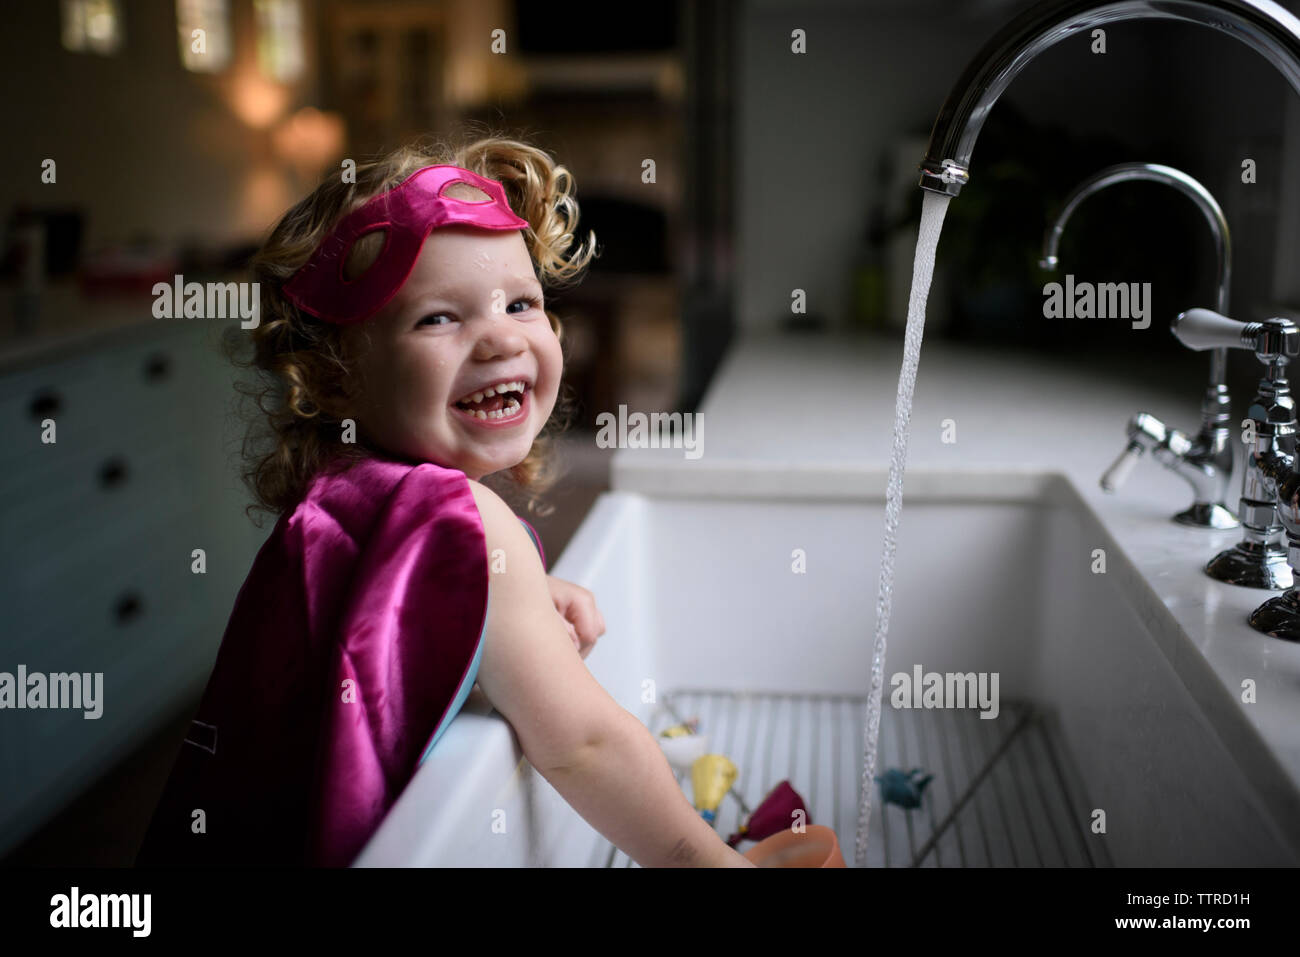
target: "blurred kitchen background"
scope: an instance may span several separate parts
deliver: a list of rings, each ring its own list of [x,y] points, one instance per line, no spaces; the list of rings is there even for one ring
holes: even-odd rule
[[[268,531],[244,517],[234,373],[218,347],[238,321],[153,319],[151,288],[156,281],[234,279],[275,219],[348,157],[359,158],[476,123],[546,148],[573,172],[585,230],[595,229],[602,251],[582,285],[547,297],[566,327],[567,375],[579,407],[562,452],[568,471],[537,524],[552,564],[608,480],[609,452],[595,445],[595,416],[602,411],[694,411],[737,335],[848,335],[899,353],[921,195],[914,182],[932,122],[962,67],[1001,24],[1028,4],[1011,0],[724,0],[636,5],[478,0],[65,0],[12,6],[0,42],[7,94],[0,172],[0,401],[4,625],[0,671],[104,671],[109,708],[97,722],[73,712],[0,711],[0,853],[7,864],[129,865],[202,690],[237,590]],[[1267,62],[1227,37],[1188,25],[1147,21],[1111,25],[1104,56],[1076,38],[1032,62],[997,105],[979,141],[971,183],[948,211],[926,333],[1019,355],[1028,363],[1092,363],[1099,379],[1141,375],[1188,398],[1186,428],[1193,431],[1208,358],[1179,348],[1167,328],[1179,310],[1215,304],[1213,245],[1201,215],[1185,197],[1152,183],[1117,186],[1080,207],[1064,237],[1058,276],[1038,269],[1044,227],[1076,183],[1113,162],[1172,164],[1201,180],[1224,206],[1235,249],[1232,316],[1243,320],[1296,312],[1300,290],[1300,101]],[[1042,285],[1069,272],[1092,281],[1152,282],[1152,328],[1136,333],[1124,322],[1042,319]],[[1229,382],[1239,399],[1259,377],[1251,356],[1233,355]],[[41,444],[42,422],[57,422],[57,445]],[[1257,182],[1242,183],[1243,160],[1256,161]],[[792,53],[793,30],[806,31],[806,53]],[[205,30],[206,52],[193,53],[193,30]],[[206,574],[192,573],[195,548],[203,548]],[[791,310],[793,290],[805,291],[807,310]],[[643,160],[655,160],[655,182],[642,181]],[[491,48],[496,29],[505,30],[506,52]]]

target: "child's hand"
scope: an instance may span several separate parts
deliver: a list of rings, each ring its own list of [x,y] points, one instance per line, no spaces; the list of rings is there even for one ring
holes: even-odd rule
[[[606,627],[603,617],[596,606],[594,596],[590,591],[575,584],[548,575],[547,580],[554,605],[564,620],[580,656],[585,659],[599,637],[605,633]]]

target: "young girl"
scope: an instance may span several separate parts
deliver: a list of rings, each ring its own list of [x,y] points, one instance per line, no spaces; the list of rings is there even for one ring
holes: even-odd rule
[[[544,152],[516,140],[491,137],[430,153],[408,148],[323,184],[282,218],[253,262],[261,292],[262,322],[253,334],[256,364],[278,384],[267,408],[271,448],[253,459],[248,477],[260,507],[280,515],[237,598],[208,686],[138,856],[137,864],[350,864],[460,708],[475,681],[514,729],[527,759],[592,826],[643,866],[750,866],[690,807],[652,735],[601,688],[582,662],[605,626],[589,592],[546,575],[537,534],[480,480],[505,472],[534,499],[548,481],[545,428],[553,413],[562,377],[561,326],[544,308],[543,288],[573,281],[593,256],[592,244],[570,253],[578,216],[570,175]]]

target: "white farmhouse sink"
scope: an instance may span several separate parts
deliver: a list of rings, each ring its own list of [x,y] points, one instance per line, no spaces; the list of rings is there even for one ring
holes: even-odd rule
[[[925,848],[923,866],[1049,865],[1112,866],[1280,865],[1300,862],[1300,821],[1294,776],[1271,751],[1179,624],[1065,477],[1056,474],[908,471],[899,543],[877,774],[889,767],[922,767],[935,775],[917,811],[874,801],[868,865],[907,865]],[[813,822],[834,826],[851,867],[883,521],[883,470],[774,471],[739,497],[617,491],[602,496],[551,573],[593,589],[609,628],[586,663],[615,700],[656,731],[676,721],[662,706],[641,703],[646,680],[681,719],[697,715],[713,746],[741,768],[736,788],[751,809],[783,778],[807,800]],[[524,761],[509,727],[477,690],[357,861],[362,866],[618,866],[629,864]],[[975,710],[892,710],[889,677],[918,665],[926,672],[997,672],[1001,713],[988,721]],[[925,844],[997,749],[1026,716],[1031,716],[933,845]],[[723,836],[736,828],[740,805],[728,796],[718,814]],[[806,574],[791,571],[795,548],[806,554]],[[1106,550],[1106,573],[1093,573],[1096,548]],[[1191,574],[1199,574],[1194,553],[1181,558]],[[1151,522],[1181,535],[1161,514]],[[1093,833],[1101,811],[1106,833]]]

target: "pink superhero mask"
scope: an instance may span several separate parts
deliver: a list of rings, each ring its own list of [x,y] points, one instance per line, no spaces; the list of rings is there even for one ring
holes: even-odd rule
[[[306,313],[331,323],[346,324],[363,321],[387,304],[408,278],[431,230],[445,225],[462,224],[495,230],[525,229],[530,223],[512,213],[501,184],[454,165],[433,165],[418,170],[397,187],[375,197],[341,219],[308,260],[283,286],[283,295]],[[373,264],[358,277],[348,281],[342,272],[348,253],[359,237],[376,230],[385,230],[385,244]],[[470,201],[442,195],[446,187],[454,183],[465,183],[484,191],[490,198],[484,201]]]

